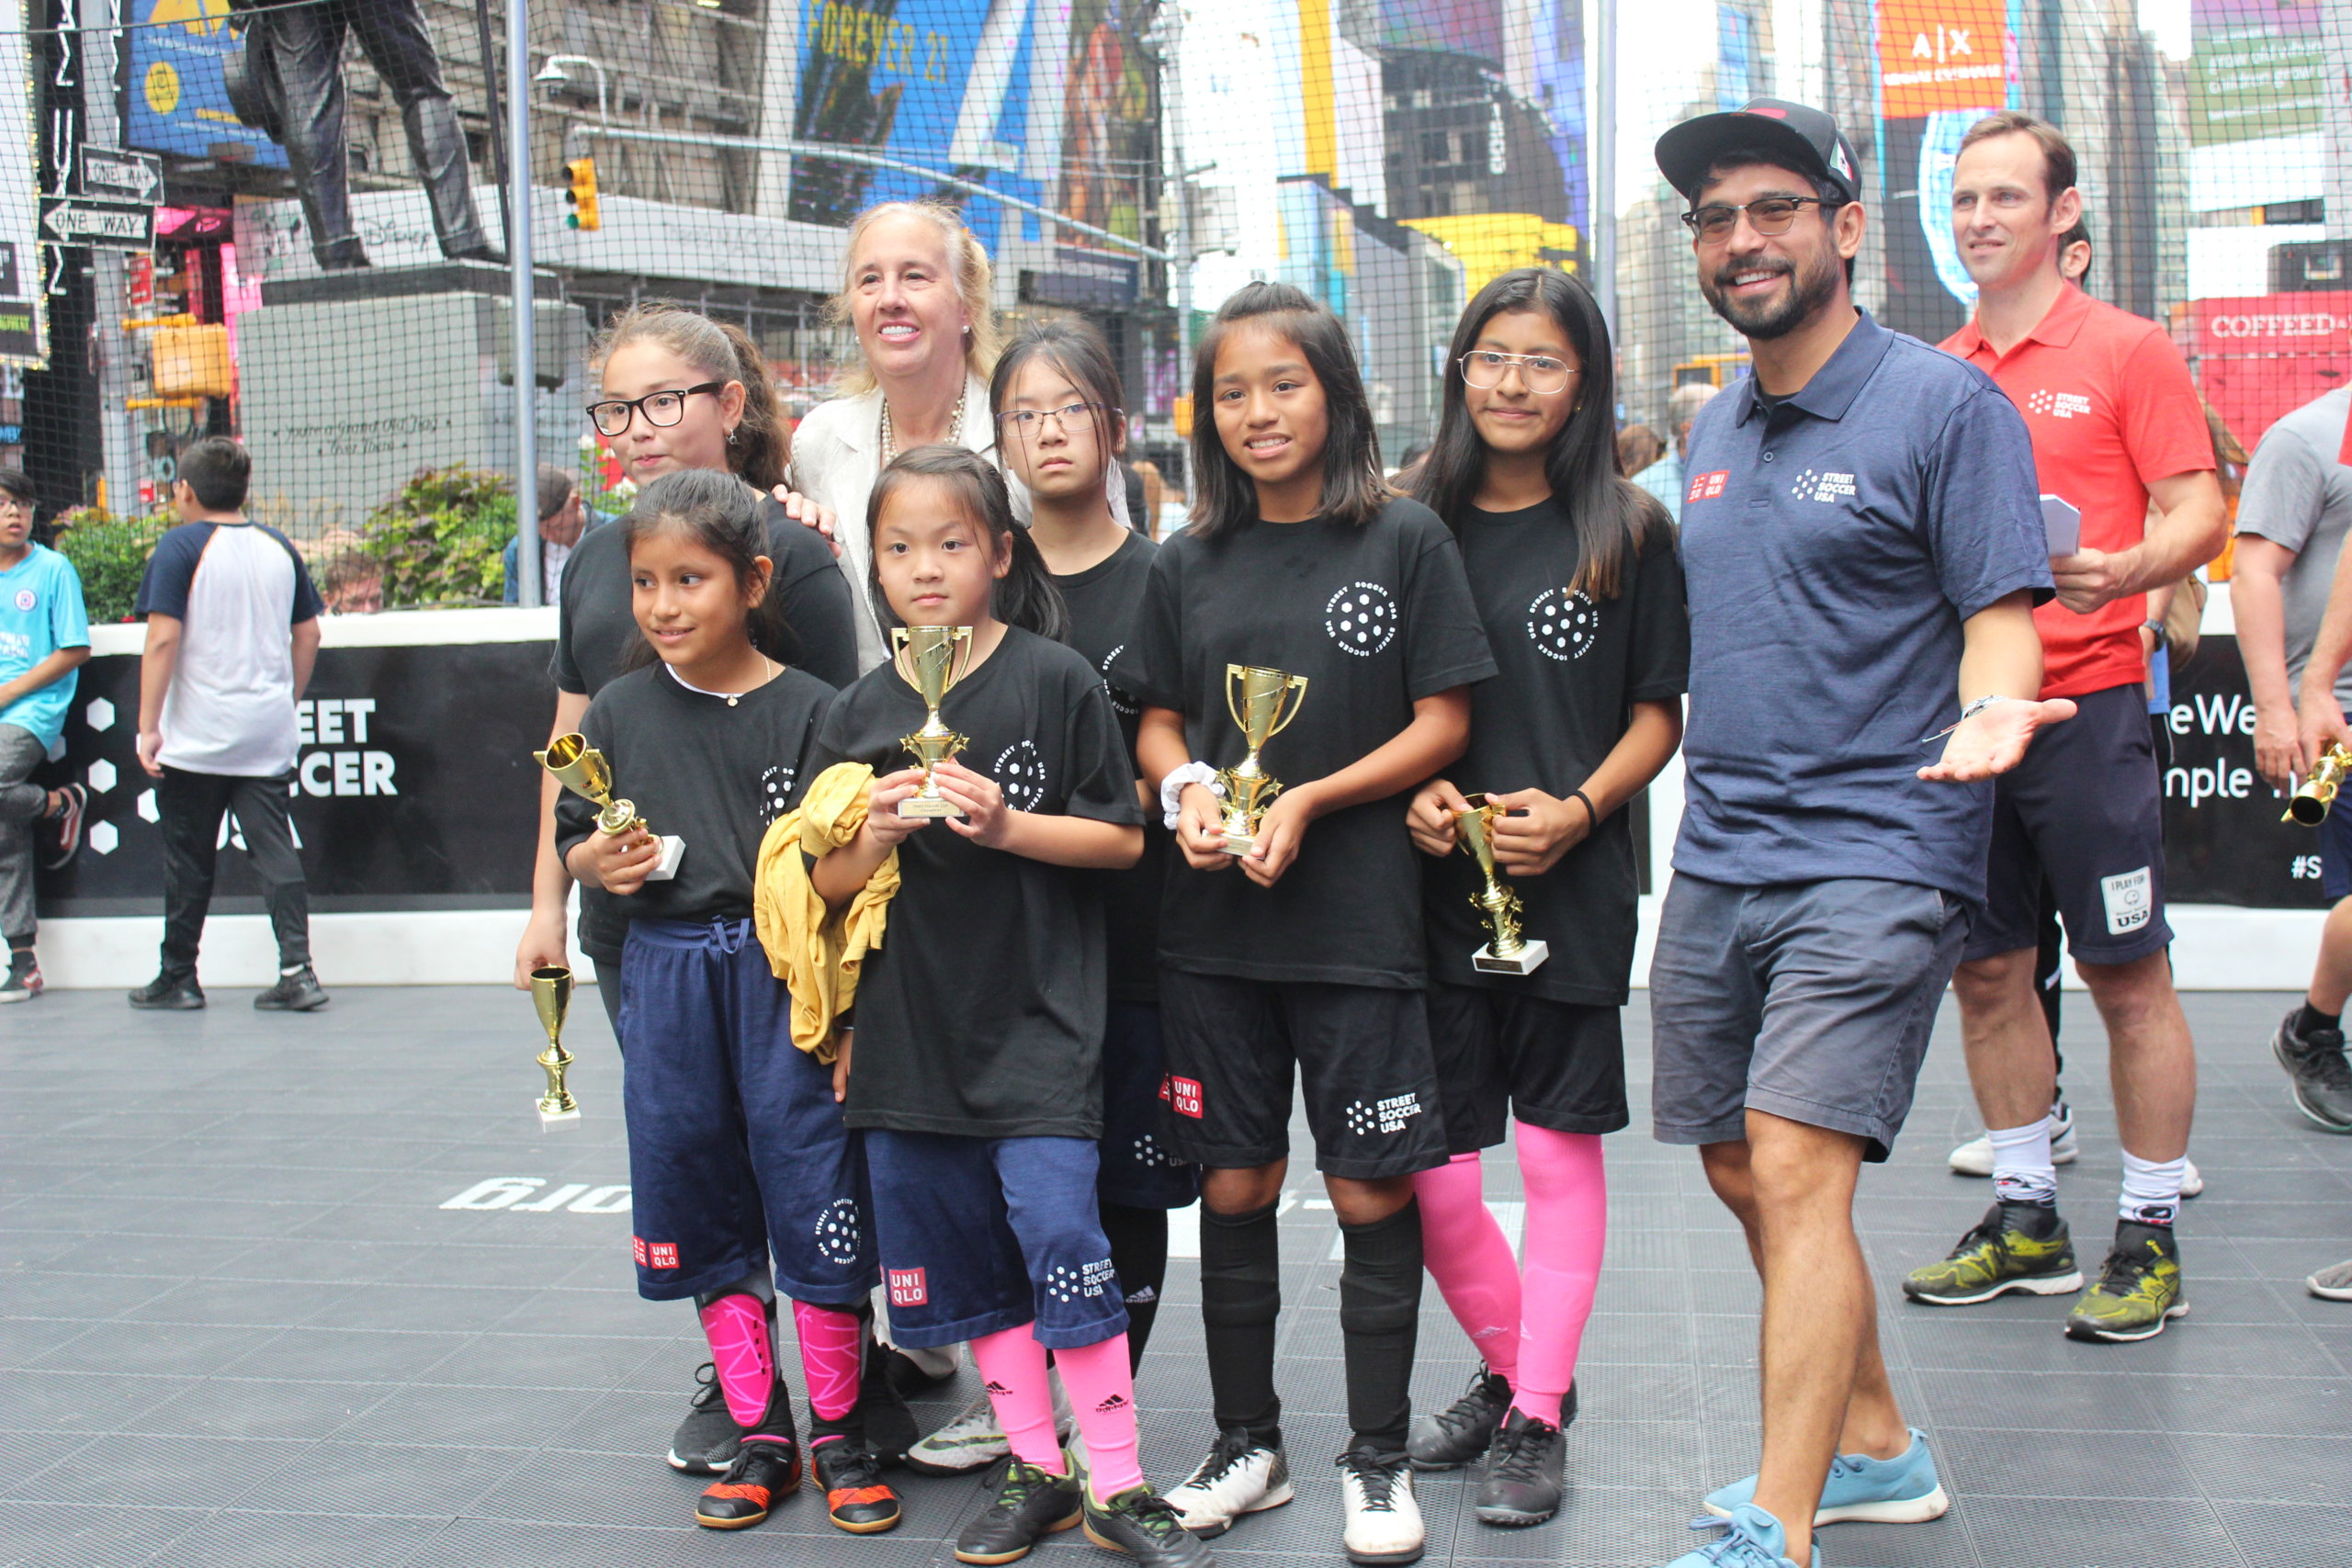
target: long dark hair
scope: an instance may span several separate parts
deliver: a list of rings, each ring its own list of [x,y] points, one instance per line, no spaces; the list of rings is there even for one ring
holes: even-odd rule
[[[674,300],[650,299],[632,304],[614,318],[591,352],[599,367],[613,351],[635,340],[651,341],[684,360],[708,379],[739,381],[746,389],[741,417],[726,452],[729,469],[763,492],[784,483],[791,447],[785,414],[763,352],[743,328],[706,315]]]
[[[1465,308],[1450,346],[1439,429],[1429,457],[1413,480],[1413,494],[1457,531],[1486,475],[1487,449],[1469,414],[1460,365],[1494,315],[1524,310],[1544,314],[1564,333],[1583,367],[1574,385],[1575,409],[1546,453],[1545,477],[1555,504],[1576,532],[1580,559],[1570,588],[1600,599],[1614,598],[1622,590],[1629,550],[1637,555],[1669,521],[1660,502],[1619,474],[1613,422],[1613,351],[1605,321],[1590,292],[1580,282],[1548,268],[1524,267],[1502,274],[1485,286]]]
[[[1193,371],[1193,450],[1195,479],[1189,529],[1206,539],[1245,525],[1258,514],[1256,486],[1225,449],[1213,413],[1217,349],[1237,325],[1247,321],[1262,325],[1295,344],[1321,387],[1326,400],[1328,434],[1320,460],[1324,476],[1317,516],[1352,525],[1367,524],[1394,494],[1382,473],[1375,424],[1346,328],[1329,310],[1292,285],[1254,281],[1237,291],[1220,308],[1198,346]]]
[[[1067,378],[1096,409],[1095,431],[1106,468],[1113,466],[1124,427],[1122,385],[1107,344],[1099,330],[1080,317],[1035,321],[1024,324],[997,361],[989,387],[991,414],[1002,414],[1016,374],[1033,359],[1042,360]],[[999,446],[1004,445],[1000,424]]]
[[[624,549],[632,553],[639,541],[663,533],[682,534],[727,562],[740,585],[750,581],[768,549],[765,497],[732,474],[709,469],[683,469],[662,476],[643,488],[620,525]],[[791,663],[797,656],[797,642],[785,616],[774,562],[763,601],[749,611],[744,627],[754,649],[781,663]],[[641,637],[623,657],[623,668],[632,670],[657,661],[658,655],[650,642]]]
[[[865,524],[871,539],[888,496],[912,479],[927,479],[944,481],[957,506],[983,530],[990,548],[1010,551],[1011,565],[1006,576],[995,581],[991,611],[1000,621],[1056,641],[1068,641],[1069,624],[1066,604],[1027,529],[1014,520],[1008,486],[1001,471],[988,459],[958,445],[942,443],[917,447],[897,456],[879,474],[870,494]],[[878,604],[888,609],[880,589],[877,549],[869,566],[869,586]]]

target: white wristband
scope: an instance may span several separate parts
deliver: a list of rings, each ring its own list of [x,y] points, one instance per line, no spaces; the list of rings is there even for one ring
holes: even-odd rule
[[[1204,762],[1194,760],[1170,772],[1163,780],[1160,788],[1165,828],[1172,831],[1179,826],[1181,819],[1181,798],[1183,788],[1191,784],[1201,784],[1220,798],[1226,794],[1216,776],[1216,772]]]

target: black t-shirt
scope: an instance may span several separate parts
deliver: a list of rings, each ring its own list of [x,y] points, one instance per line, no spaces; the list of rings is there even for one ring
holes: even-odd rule
[[[1633,703],[1678,697],[1688,685],[1689,635],[1681,570],[1662,508],[1643,554],[1626,560],[1617,597],[1602,600],[1566,592],[1581,559],[1576,532],[1554,503],[1548,502],[1516,513],[1465,512],[1459,537],[1469,581],[1500,673],[1474,689],[1471,748],[1443,773],[1466,794],[1536,788],[1564,799],[1589,777],[1623,736]],[[1523,934],[1550,943],[1547,961],[1527,977],[1478,975],[1470,956],[1491,937],[1483,916],[1470,902],[1482,879],[1467,853],[1423,861],[1432,977],[1579,1004],[1618,1007],[1625,1002],[1636,932],[1637,870],[1628,813],[1621,808],[1542,877],[1505,876],[1522,901]]]
[[[633,615],[628,553],[621,526],[605,526],[586,532],[565,564],[559,588],[560,620],[549,672],[560,691],[594,696],[620,672],[623,660],[642,637]],[[784,611],[799,649],[786,651],[786,661],[835,690],[856,679],[854,636],[848,586],[820,534],[789,517],[772,497],[764,499],[770,553]],[[598,888],[582,887],[579,939],[582,949],[600,963],[617,964],[627,919]]]
[[[1192,756],[1216,768],[1239,764],[1248,747],[1226,704],[1227,664],[1271,667],[1309,679],[1296,717],[1262,750],[1261,767],[1288,786],[1330,775],[1385,744],[1410,724],[1414,702],[1496,673],[1453,538],[1436,516],[1418,502],[1398,497],[1362,527],[1324,521],[1249,525],[1211,539],[1185,530],[1156,557],[1136,641],[1114,663],[1117,683],[1149,705],[1182,711]],[[1333,813],[1308,828],[1297,860],[1274,888],[1261,888],[1235,868],[1207,874],[1172,859],[1162,908],[1161,959],[1177,969],[1274,981],[1314,981],[1411,989],[1425,979],[1419,874],[1403,820],[1408,796],[1398,795]]]
[[[653,834],[683,837],[686,847],[673,879],[647,882],[639,892],[625,897],[600,896],[617,913],[624,936],[628,919],[648,918],[700,921],[745,919],[752,915],[754,870],[761,840],[772,820],[796,806],[810,777],[819,726],[835,695],[833,689],[801,670],[789,669],[735,700],[688,689],[662,664],[618,676],[591,702],[581,731],[611,762],[614,795],[631,800]],[[595,830],[596,807],[567,789],[558,807],[558,847],[564,854]]]
[[[1054,577],[1071,615],[1071,645],[1101,672],[1131,758],[1143,705],[1109,681],[1112,664],[1134,637],[1158,546],[1141,535],[1131,534],[1110,558],[1080,572]],[[1102,874],[1107,930],[1110,995],[1114,1000],[1148,1003],[1157,1000],[1159,920],[1170,840],[1159,809],[1145,810],[1145,852],[1137,865],[1125,872]]]
[[[856,1042],[846,1109],[849,1126],[975,1136],[1100,1136],[1102,1126],[1101,1047],[1105,1018],[1106,980],[1101,876],[977,845],[934,819],[899,846],[900,887],[888,906],[882,948],[866,961],[855,1002]],[[1139,822],[1134,771],[1100,676],[1077,651],[1017,628],[1008,628],[995,652],[947,693],[942,719],[971,739],[959,761],[995,780],[1013,808],[1129,825]],[[899,740],[923,724],[925,706],[892,664],[882,664],[838,696],[820,728],[817,768],[854,760],[888,773],[912,764]]]

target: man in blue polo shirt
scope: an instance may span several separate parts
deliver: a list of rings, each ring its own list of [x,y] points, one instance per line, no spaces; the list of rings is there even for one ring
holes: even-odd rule
[[[2037,727],[2071,716],[2072,703],[2038,701],[2041,655],[2030,608],[2051,587],[2030,441],[2021,416],[1984,374],[1876,323],[1852,305],[1849,270],[1865,229],[1852,150],[1826,114],[1796,104],[1761,100],[1669,129],[1656,147],[1667,180],[1687,197],[1701,292],[1748,341],[1755,371],[1701,412],[1688,450],[1680,527],[1692,637],[1685,810],[1652,974],[1656,1136],[1699,1146],[1710,1185],[1740,1220],[1763,1281],[1761,1467],[1704,1500],[1731,1533],[1673,1568],[1808,1568],[1816,1523],[1931,1519],[1949,1506],[1922,1436],[1905,1427],[1877,1347],[1872,1293],[1850,1213],[1861,1163],[1885,1158],[1908,1111],[1933,1018],[1984,891],[1994,775],[2018,763]]]

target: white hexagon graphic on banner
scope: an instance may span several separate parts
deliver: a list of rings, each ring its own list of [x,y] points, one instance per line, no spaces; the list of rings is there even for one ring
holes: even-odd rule
[[[153,823],[160,822],[160,815],[154,789],[151,788],[143,791],[138,795],[135,805],[136,814],[143,820]]]
[[[118,773],[113,763],[104,759],[93,761],[88,770],[87,776],[89,786],[95,793],[103,794],[110,791],[118,781]]]
[[[99,698],[90,702],[85,711],[88,726],[93,731],[103,732],[111,728],[116,719],[116,709],[109,700]]]
[[[95,852],[103,855],[112,852],[119,843],[119,831],[110,822],[100,821],[88,829],[87,839],[89,846]]]

